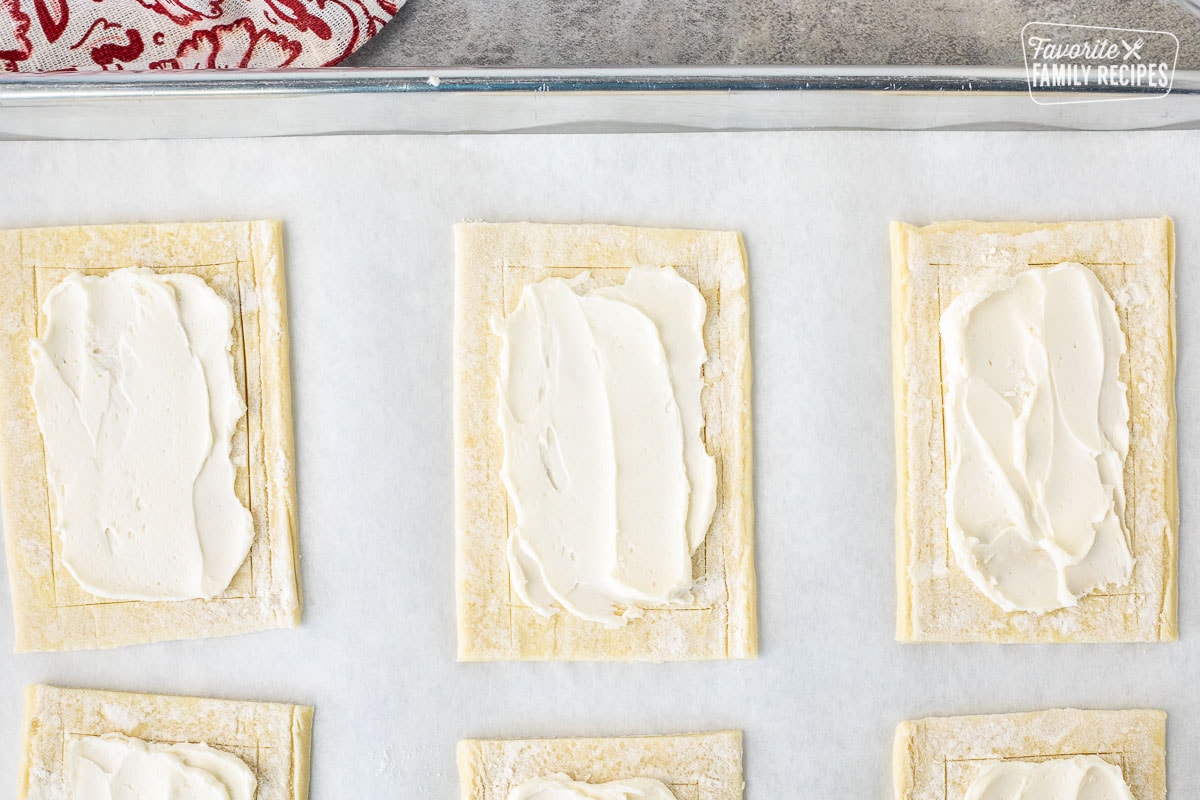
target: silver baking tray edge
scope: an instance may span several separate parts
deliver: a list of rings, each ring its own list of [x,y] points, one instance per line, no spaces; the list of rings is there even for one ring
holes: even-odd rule
[[[1030,97],[1022,68],[749,68],[697,68],[536,70],[432,69],[425,68],[288,70],[271,72],[119,73],[35,75],[0,78],[0,139],[101,139],[202,138],[384,133],[741,131],[745,130],[1043,130],[1113,130],[1192,129],[1200,127],[1200,71],[1179,71],[1167,97],[1128,92],[1080,92]]]

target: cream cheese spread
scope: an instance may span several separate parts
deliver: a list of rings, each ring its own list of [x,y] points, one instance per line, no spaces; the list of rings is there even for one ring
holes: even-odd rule
[[[1114,302],[1092,271],[1077,263],[1028,270],[1012,278],[962,294],[951,303],[941,318],[947,459],[947,517],[950,542],[958,564],[984,594],[1007,611],[1043,612],[1074,606],[1088,593],[1129,582],[1134,564],[1125,523],[1124,469],[1129,445],[1129,408],[1119,366],[1126,342]]]
[[[517,515],[507,548],[513,585],[522,601],[544,616],[562,608],[580,618],[616,628],[648,606],[689,600],[692,581],[691,555],[705,538],[716,507],[716,463],[704,448],[701,397],[706,354],[702,336],[707,304],[697,288],[669,268],[630,270],[623,285],[583,292],[578,282],[552,278],[524,287],[516,310],[495,326],[502,339],[499,390],[504,459],[501,475]]]
[[[968,789],[963,800],[1135,800],[1118,766],[1107,762],[1097,756],[1088,755],[1037,762],[1010,761],[994,763],[984,768]]]
[[[253,772],[239,757],[201,744],[178,743],[174,744],[151,743],[117,734],[77,738],[69,743],[67,754],[67,768],[71,800],[254,800],[258,784]]]
[[[551,775],[528,780],[511,790],[506,800],[677,800],[669,787],[657,779],[645,778],[633,778],[596,784],[574,781],[563,775]]]
[[[251,515],[234,492],[236,472],[231,457],[232,438],[246,407],[236,385],[231,353],[233,316],[230,305],[197,276],[128,268],[100,277],[72,273],[48,293],[44,303],[45,329],[30,347],[34,370],[32,394],[45,447],[48,480],[55,499],[56,527],[62,541],[62,563],[85,590],[100,597],[131,600],[179,600],[212,597],[224,591],[245,559],[254,537]]]

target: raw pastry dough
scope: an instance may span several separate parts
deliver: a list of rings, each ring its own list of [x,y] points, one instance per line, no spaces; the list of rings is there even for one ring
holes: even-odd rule
[[[1174,386],[1175,362],[1173,229],[1169,219],[1049,224],[950,222],[919,228],[901,223],[892,224],[893,292],[893,345],[897,462],[897,638],[903,641],[1088,642],[1168,641],[1177,638],[1176,587],[1178,515]],[[1004,611],[980,592],[956,564],[948,542],[945,505],[946,490],[939,320],[948,303],[982,276],[1008,275],[1065,262],[1078,262],[1090,267],[1116,302],[1129,349],[1122,359],[1122,379],[1129,388],[1131,436],[1125,476],[1127,498],[1126,521],[1136,562],[1130,584],[1114,592],[1085,596],[1077,607],[1041,614]]]
[[[668,785],[678,800],[741,800],[743,792],[742,747],[740,731],[665,736],[512,740],[463,740],[457,745],[461,800],[507,800],[509,791],[530,779],[554,773],[564,774],[575,780],[597,783],[633,777],[655,778]]]
[[[456,568],[459,660],[634,660],[659,661],[753,657],[757,650],[752,533],[750,369],[747,274],[740,236],[733,232],[646,229],[598,225],[460,224],[455,228],[457,257],[455,343]],[[699,287],[709,307],[704,333],[707,352],[704,399],[706,445],[718,464],[717,509],[706,540],[692,559],[697,582],[693,604],[646,610],[645,616],[622,628],[610,629],[561,613],[546,619],[519,602],[511,588],[506,552],[509,522],[515,518],[499,475],[504,449],[496,414],[500,341],[489,325],[515,309],[523,285],[550,277],[571,277],[590,270],[594,286],[620,283],[629,267],[671,266]]]
[[[27,688],[23,751],[17,800],[60,800],[69,796],[65,756],[69,737],[117,733],[151,742],[202,742],[234,754],[254,770],[258,783],[256,800],[304,800],[308,797],[310,744],[313,709],[307,706],[73,689],[36,685]]]
[[[7,421],[0,435],[0,485],[18,651],[46,651],[112,647],[165,640],[223,635],[298,625],[300,610],[296,538],[296,508],[286,313],[280,223],[266,222],[95,226],[0,231],[0,417]],[[53,531],[43,447],[30,391],[32,369],[28,345],[40,330],[42,301],[70,270],[99,273],[127,266],[145,266],[161,272],[185,272],[198,275],[231,304],[235,312],[233,355],[236,375],[248,409],[233,439],[233,460],[238,467],[236,490],[254,518],[255,540],[249,556],[227,591],[210,601],[138,602],[104,600],[86,593],[60,564],[58,535]]]
[[[1002,760],[1037,761],[1053,757],[1094,754],[1121,767],[1125,779],[1137,800],[1166,800],[1165,738],[1166,734],[1166,713],[1149,710],[1111,711],[1052,710],[1039,712],[980,716],[934,718],[905,722],[898,726],[894,743],[894,784],[896,800],[960,800],[984,766]]]

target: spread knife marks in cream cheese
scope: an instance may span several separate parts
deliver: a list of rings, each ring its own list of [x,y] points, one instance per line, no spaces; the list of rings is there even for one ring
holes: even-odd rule
[[[1127,345],[1113,301],[1093,272],[1078,263],[1029,270],[996,285],[964,293],[952,302],[941,319],[944,371],[947,460],[947,516],[951,545],[959,565],[984,594],[1007,611],[1043,612],[1076,605],[1080,597],[1104,588],[1129,582],[1134,562],[1125,525],[1124,469],[1129,443],[1129,408],[1118,365]]]
[[[524,287],[517,309],[496,326],[502,341],[499,387],[500,421],[506,451],[501,474],[518,517],[507,545],[513,584],[522,601],[545,616],[561,608],[583,619],[617,628],[647,605],[687,601],[692,583],[691,558],[710,526],[716,503],[715,462],[704,448],[701,400],[706,304],[698,289],[671,269],[631,269],[624,285],[580,293],[573,282],[553,278]]]
[[[1119,768],[1095,755],[1054,759],[1042,762],[1007,761],[991,764],[984,768],[968,789],[963,800],[1135,800]]]
[[[211,748],[204,744],[173,744],[151,743],[117,734],[76,738],[67,747],[67,765],[71,800],[255,800],[257,782],[253,772],[241,759],[229,753]]]
[[[86,591],[104,598],[136,600],[179,600],[213,597],[226,589],[248,554],[254,535],[251,516],[234,491],[236,473],[231,458],[232,436],[246,409],[236,384],[231,354],[233,317],[230,306],[199,277],[129,268],[100,277],[72,273],[50,292],[44,301],[45,331],[30,347],[34,368],[32,394],[45,447],[49,483],[54,497],[64,565]]]
[[[527,780],[510,791],[507,800],[676,800],[675,796],[667,786],[657,779],[645,778],[634,778],[595,784],[571,780],[561,774]]]

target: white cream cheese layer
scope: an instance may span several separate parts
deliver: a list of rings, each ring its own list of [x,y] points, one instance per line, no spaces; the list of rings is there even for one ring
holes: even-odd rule
[[[710,526],[716,504],[716,464],[704,447],[702,400],[706,304],[698,289],[670,269],[631,269],[624,284],[582,293],[576,283],[554,278],[524,287],[517,309],[496,326],[502,341],[499,387],[500,421],[506,451],[501,474],[518,517],[507,547],[514,588],[524,603],[546,616],[561,608],[581,618],[616,628],[647,605],[687,601],[692,583],[691,558]]]
[[[667,786],[657,779],[645,778],[634,778],[595,784],[571,780],[564,775],[553,775],[529,780],[510,790],[507,800],[676,800],[675,796]]]
[[[67,769],[71,800],[255,800],[257,782],[254,773],[241,759],[229,753],[211,748],[204,744],[173,744],[151,743],[117,734],[78,738],[70,742],[67,753]]]
[[[137,600],[179,600],[213,597],[226,589],[246,557],[253,539],[252,517],[234,492],[235,469],[231,459],[232,436],[246,408],[236,385],[231,354],[233,317],[230,305],[198,277],[129,268],[99,278],[72,273],[45,297],[45,332],[30,345],[34,368],[32,394],[43,439],[64,565],[86,591],[105,598]]]
[[[1129,582],[1134,562],[1125,525],[1124,469],[1129,443],[1129,408],[1118,365],[1127,345],[1113,301],[1092,271],[1075,263],[1028,270],[1011,279],[959,295],[948,307],[941,320],[945,397],[945,428],[947,451],[947,516],[950,540],[958,564],[984,594],[1007,611],[1043,612],[1076,605],[1079,598],[1097,590]]]
[[[1008,761],[992,764],[984,768],[968,789],[964,800],[1135,800],[1119,768],[1096,756],[1075,756],[1041,762]]]

